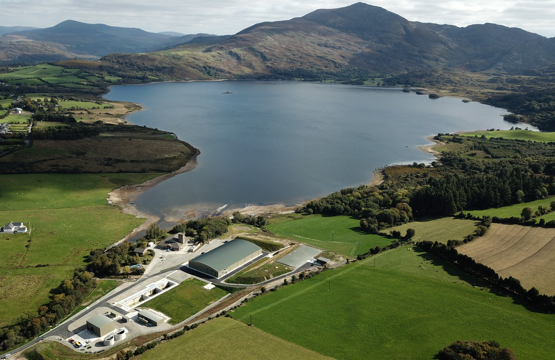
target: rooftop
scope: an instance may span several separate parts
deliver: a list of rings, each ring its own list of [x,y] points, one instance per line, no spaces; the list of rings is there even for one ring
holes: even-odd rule
[[[93,325],[98,328],[102,328],[104,326],[112,322],[112,319],[111,319],[106,316],[102,314],[98,314],[87,320],[87,322]]]
[[[163,321],[165,319],[151,311],[147,310],[140,310],[139,312],[139,316],[141,316],[151,320],[155,322]]]
[[[201,255],[190,261],[203,263],[204,264],[219,272],[227,268],[237,262],[243,259],[249,255],[262,249],[249,241],[239,239],[235,239],[207,253]]]

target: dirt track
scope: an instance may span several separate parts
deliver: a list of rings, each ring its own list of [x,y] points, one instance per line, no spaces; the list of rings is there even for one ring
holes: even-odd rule
[[[495,270],[500,276],[505,277],[511,276],[520,280],[524,288],[529,289],[534,286],[542,293],[549,295],[555,295],[555,229],[550,229],[512,225],[492,224],[490,229],[485,236],[458,248],[459,253],[465,254],[471,257],[476,261],[484,264]]]

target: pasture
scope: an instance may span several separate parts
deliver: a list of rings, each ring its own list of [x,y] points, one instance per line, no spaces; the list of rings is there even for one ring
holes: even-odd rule
[[[62,280],[71,276],[75,268],[84,265],[84,257],[93,249],[106,246],[122,238],[144,221],[133,216],[122,214],[117,207],[109,206],[106,201],[107,193],[113,189],[123,185],[140,183],[153,177],[153,174],[60,175],[55,174],[28,174],[24,175],[0,175],[1,186],[0,191],[0,222],[2,226],[11,221],[22,221],[31,229],[30,233],[0,235],[0,245],[3,249],[0,253],[0,326],[10,323],[22,313],[26,311],[35,311],[41,305],[49,301],[49,291],[58,286]]]
[[[161,312],[170,317],[169,324],[177,324],[185,320],[207,306],[227,295],[227,292],[217,287],[210,290],[203,289],[206,283],[196,279],[192,278],[184,281],[176,287],[140,306],[143,307],[153,309]]]
[[[370,248],[377,246],[383,247],[392,243],[392,240],[379,235],[368,234],[361,229],[359,225],[360,220],[358,219],[346,216],[331,216],[313,215],[303,216],[296,214],[292,214],[272,219],[267,227],[271,232],[278,236],[309,244],[319,248],[333,251],[346,256],[355,257],[360,254],[366,253]]]
[[[224,282],[230,283],[245,284],[256,284],[287,273],[293,270],[293,268],[276,262],[281,257],[279,256],[270,259],[266,257],[256,262],[245,269],[239,272]]]
[[[159,359],[243,359],[328,359],[327,357],[276,337],[255,327],[251,327],[230,318],[221,317],[203,324],[195,330],[187,332],[182,336],[164,343],[140,356],[140,360]]]
[[[542,294],[555,295],[555,229],[551,229],[516,225],[492,224],[487,234],[458,248],[458,251],[471,257],[476,261],[491,267],[502,277],[507,277],[511,276],[519,280],[525,289],[536,287]]]
[[[480,282],[429,254],[419,252],[412,247],[404,246],[338,269],[328,270],[317,276],[256,298],[234,312],[232,317],[249,323],[251,313],[254,326],[281,338],[330,357],[345,359],[371,358],[376,359],[431,359],[440,349],[456,340],[494,340],[514,350],[519,359],[549,359],[555,350],[555,340],[552,336],[553,316],[531,312],[508,297],[496,295],[481,287]]]
[[[550,207],[550,203],[555,200],[555,198],[551,197],[553,198],[541,199],[525,203],[511,205],[504,207],[481,210],[465,211],[465,213],[470,213],[475,216],[480,217],[490,215],[488,216],[507,217],[520,217],[522,212],[523,208],[527,207],[531,207],[532,209],[537,210],[539,206],[545,206]]]
[[[535,141],[542,142],[555,142],[555,132],[543,132],[524,130],[502,130],[498,131],[489,131],[479,132],[463,133],[459,135],[468,137],[479,136],[484,136],[487,138],[499,138],[519,140]]]
[[[437,241],[441,243],[445,243],[449,240],[462,240],[466,235],[473,234],[476,227],[476,222],[471,220],[462,219],[456,219],[447,217],[438,219],[415,221],[406,224],[383,230],[387,233],[394,230],[400,231],[403,237],[406,233],[407,229],[411,228],[415,230],[415,235],[413,239],[416,241]]]

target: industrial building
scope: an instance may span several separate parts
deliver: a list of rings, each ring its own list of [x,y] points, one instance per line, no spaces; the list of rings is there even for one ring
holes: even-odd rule
[[[142,310],[138,312],[138,317],[140,321],[151,324],[151,325],[158,326],[164,323],[164,318],[158,315],[151,311],[147,310]]]
[[[239,239],[236,239],[221,246],[190,261],[188,265],[190,268],[208,275],[219,278],[229,273],[261,255],[263,250],[256,245],[248,241]]]
[[[102,337],[112,332],[116,329],[116,324],[113,320],[102,314],[98,314],[87,320],[86,325],[88,330],[94,332],[97,336]]]

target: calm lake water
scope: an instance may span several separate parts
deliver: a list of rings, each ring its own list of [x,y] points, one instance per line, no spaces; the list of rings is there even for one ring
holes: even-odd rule
[[[127,117],[130,122],[173,132],[181,139],[201,150],[196,168],[166,181],[141,195],[135,202],[139,209],[171,222],[181,219],[187,212],[195,210],[197,216],[215,213],[218,208],[244,208],[247,204],[256,205],[281,204],[292,205],[328,194],[343,188],[369,183],[374,169],[394,163],[431,162],[434,156],[417,149],[418,145],[428,144],[426,136],[439,133],[492,128],[508,129],[513,125],[502,120],[505,110],[475,103],[464,103],[459,99],[446,97],[434,100],[398,89],[390,89],[294,82],[225,82],[164,83],[113,87],[106,99],[141,103],[147,109]]]

